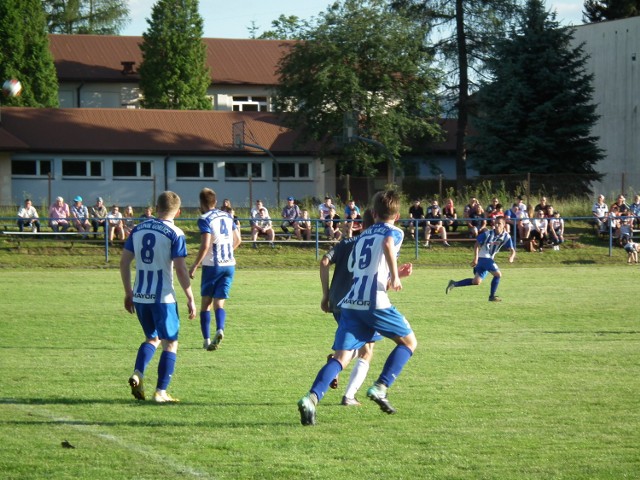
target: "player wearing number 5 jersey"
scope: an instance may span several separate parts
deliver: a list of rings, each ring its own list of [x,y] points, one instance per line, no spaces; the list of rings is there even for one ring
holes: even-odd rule
[[[398,218],[400,199],[396,191],[378,192],[373,199],[373,211],[375,224],[360,235],[354,246],[349,259],[349,269],[353,274],[352,287],[339,304],[341,315],[333,346],[335,354],[319,372],[310,390],[298,403],[302,425],[315,425],[316,406],[328,389],[330,383],[354,356],[354,351],[371,341],[377,331],[384,336],[393,340],[397,345],[388,357],[379,378],[367,392],[367,396],[379,405],[384,412],[391,414],[396,412],[387,399],[387,390],[393,383],[411,357],[417,345],[417,340],[407,320],[392,305],[387,294],[388,287],[398,291],[402,289],[400,277],[410,275],[412,267],[409,263],[398,269],[397,258],[403,239],[403,231],[393,225]]]
[[[201,235],[201,245],[195,261],[189,271],[190,278],[194,278],[195,272],[202,263],[201,288],[201,306],[200,317],[201,329],[204,341],[203,348],[209,351],[218,349],[223,338],[226,320],[225,301],[229,296],[230,289],[233,281],[236,261],[234,255],[234,251],[241,243],[240,231],[232,216],[227,212],[216,208],[217,197],[214,191],[205,187],[199,194],[200,210],[202,214],[198,220],[198,225]],[[211,311],[212,304],[216,323],[216,332],[212,342],[210,337]]]
[[[124,306],[129,313],[136,313],[147,340],[139,346],[134,372],[129,379],[132,395],[139,400],[145,400],[143,381],[145,370],[160,343],[163,349],[158,366],[158,377],[154,400],[161,403],[178,401],[166,392],[175,368],[180,323],[177,308],[176,293],[173,287],[173,269],[175,265],[178,280],[186,295],[189,319],[195,318],[196,309],[185,259],[187,255],[185,236],[182,230],[174,225],[173,220],[180,210],[180,197],[173,192],[165,191],[159,197],[157,203],[158,218],[149,220],[134,227],[124,245],[120,265],[121,277],[125,292]],[[131,264],[135,258],[136,279],[132,289],[131,285]]]

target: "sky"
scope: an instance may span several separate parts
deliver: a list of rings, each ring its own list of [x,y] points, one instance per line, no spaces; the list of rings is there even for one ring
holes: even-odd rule
[[[211,38],[249,38],[250,34],[248,28],[255,22],[258,35],[266,30],[271,29],[271,22],[283,14],[287,16],[294,15],[302,19],[309,19],[324,11],[333,2],[328,0],[200,0],[200,13],[204,21],[204,37]],[[151,17],[151,9],[156,0],[129,0],[129,4],[131,23],[120,34],[125,35],[140,36],[149,27],[146,19]],[[582,25],[582,10],[584,0],[547,0],[546,5],[547,10],[555,10],[558,14],[557,19],[561,25]]]

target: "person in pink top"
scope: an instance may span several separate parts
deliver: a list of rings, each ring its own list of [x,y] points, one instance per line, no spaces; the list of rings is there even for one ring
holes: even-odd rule
[[[48,213],[50,226],[54,232],[67,231],[70,225],[69,221],[70,215],[70,210],[69,205],[65,203],[63,197],[57,197],[55,202],[51,206]]]

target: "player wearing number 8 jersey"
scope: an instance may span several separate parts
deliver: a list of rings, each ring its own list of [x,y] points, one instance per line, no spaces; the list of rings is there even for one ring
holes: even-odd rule
[[[335,354],[319,372],[310,390],[298,403],[302,425],[315,425],[316,405],[324,396],[332,380],[352,359],[355,351],[371,340],[377,331],[384,336],[393,340],[397,345],[388,357],[379,378],[367,392],[367,396],[379,405],[384,412],[391,414],[397,412],[388,401],[387,392],[411,357],[417,345],[417,340],[407,320],[392,305],[387,294],[388,287],[398,291],[402,289],[400,277],[410,275],[412,266],[407,264],[398,269],[397,258],[403,239],[403,231],[393,225],[398,218],[400,199],[396,191],[378,192],[373,199],[373,209],[375,224],[360,235],[354,246],[349,259],[349,269],[354,274],[350,292],[340,301],[341,315],[333,346]]]
[[[200,317],[201,329],[204,341],[203,347],[209,351],[218,349],[223,338],[226,320],[225,299],[229,298],[229,294],[235,272],[235,262],[234,251],[241,243],[240,231],[232,216],[227,212],[216,208],[217,197],[214,191],[205,187],[199,194],[200,210],[202,214],[198,220],[198,225],[201,235],[201,243],[199,251],[193,264],[189,271],[190,278],[194,278],[195,272],[202,263],[201,290],[201,306]],[[211,310],[212,304],[216,323],[216,332],[212,342],[210,338]]]
[[[125,292],[124,306],[129,313],[136,313],[146,338],[145,342],[140,345],[135,364],[134,372],[129,379],[132,395],[139,400],[146,399],[143,384],[144,373],[158,346],[162,344],[162,353],[158,366],[158,377],[154,400],[161,403],[178,401],[166,392],[175,368],[178,343],[179,321],[176,300],[176,293],[173,287],[173,269],[175,265],[178,280],[186,295],[189,319],[195,318],[196,309],[185,259],[187,255],[185,236],[182,230],[174,225],[173,220],[180,210],[180,197],[173,192],[165,191],[158,197],[157,208],[158,218],[140,224],[134,228],[124,245],[120,265],[121,277]],[[131,264],[135,258],[136,275],[133,289],[131,285]]]

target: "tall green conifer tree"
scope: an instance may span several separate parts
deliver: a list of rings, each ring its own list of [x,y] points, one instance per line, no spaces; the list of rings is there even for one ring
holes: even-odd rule
[[[203,28],[203,21],[198,12],[198,0],[158,0],[153,8],[148,30],[144,33],[141,48],[143,58],[140,68],[140,87],[143,93],[142,105],[146,108],[187,110],[204,110],[212,108],[211,101],[206,95],[211,79],[206,60],[206,45],[202,42]]]
[[[581,47],[572,47],[573,30],[569,28],[561,28],[555,19],[556,15],[545,11],[542,0],[529,0],[518,27],[512,32],[509,38],[498,43],[493,56],[488,64],[494,80],[481,88],[478,97],[479,116],[473,120],[479,132],[472,140],[475,147],[473,162],[481,174],[531,173],[550,174],[571,174],[563,177],[563,192],[583,194],[591,182],[602,177],[595,171],[594,164],[603,157],[596,138],[590,132],[598,118],[592,101],[593,89],[593,76],[584,72],[586,57]]]

